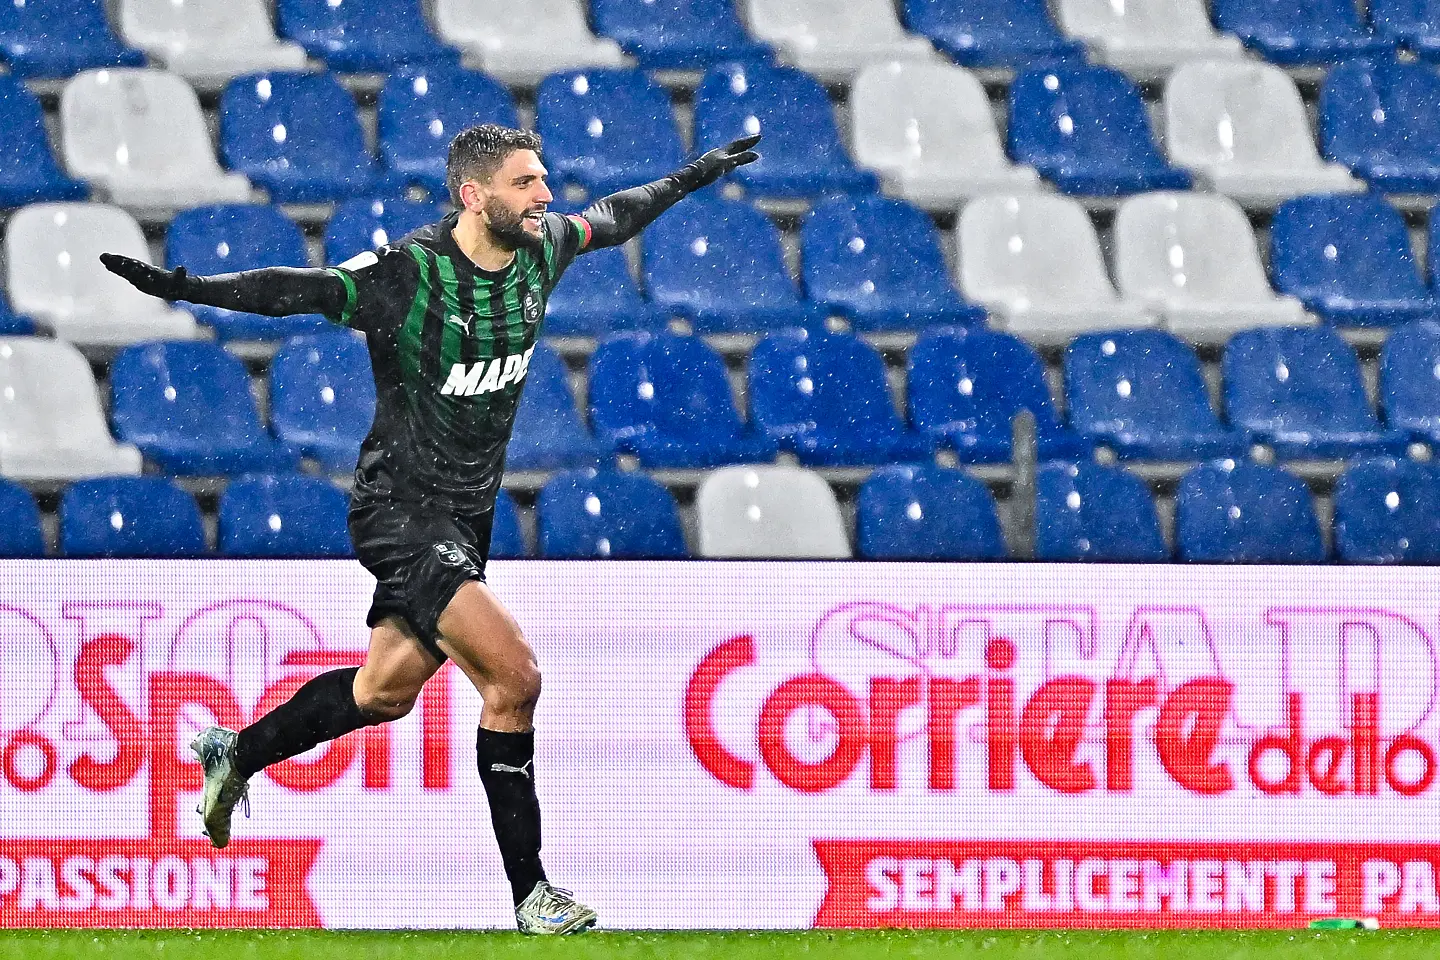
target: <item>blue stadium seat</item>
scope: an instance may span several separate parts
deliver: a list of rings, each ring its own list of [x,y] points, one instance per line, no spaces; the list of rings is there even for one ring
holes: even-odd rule
[[[1236,334],[1227,345],[1222,364],[1229,421],[1272,446],[1280,458],[1344,458],[1369,453],[1404,452],[1407,438],[1400,432],[1383,430],[1365,395],[1359,362],[1352,348],[1332,328],[1261,328]]]
[[[1440,324],[1426,321],[1400,327],[1390,336],[1381,352],[1379,367],[1380,404],[1389,427],[1407,432],[1416,438],[1432,444],[1440,444]]]
[[[597,439],[617,452],[637,455],[645,466],[657,468],[707,468],[728,464],[772,461],[777,453],[774,441],[764,434],[750,430],[737,411],[723,360],[698,337],[643,332],[618,334],[600,343],[589,363],[589,401],[592,425]]]
[[[818,80],[793,68],[756,64],[727,63],[711,69],[696,91],[694,106],[695,144],[697,152],[719,147],[735,139],[759,133],[765,137],[760,160],[737,169],[733,179],[755,195],[777,197],[806,197],[832,193],[874,192],[880,184],[873,173],[856,169],[839,138],[831,102]]]
[[[1035,559],[1045,561],[1163,562],[1171,558],[1164,540],[1154,499],[1143,482],[1123,468],[1101,466],[1094,463],[1050,463],[1038,469],[1036,479],[1035,528]]]
[[[183,265],[191,274],[202,275],[228,273],[274,266],[310,267],[304,237],[299,227],[274,206],[237,204],[201,207],[179,212],[171,221],[166,234],[166,265],[172,269]],[[184,307],[201,323],[212,327],[219,341],[282,339],[292,335],[325,329],[329,323],[319,314],[271,317],[188,303]]]
[[[589,434],[581,418],[568,382],[565,366],[561,358],[542,341],[535,345],[526,374],[524,388],[517,412],[512,439],[508,444],[506,465],[509,470],[549,470],[597,465],[601,456],[600,447]]]
[[[645,231],[643,261],[646,284],[653,303],[690,319],[699,333],[752,332],[822,322],[828,311],[820,305],[804,300],[785,268],[780,232],[765,216],[747,204],[710,195],[688,197],[681,208],[661,218]]]
[[[382,159],[396,180],[424,187],[437,201],[449,198],[445,183],[446,161],[450,142],[462,129],[488,121],[518,129],[520,123],[513,98],[505,87],[484,73],[441,66],[410,67],[388,77],[378,97],[378,135]]]
[[[145,60],[141,51],[126,48],[116,37],[107,18],[104,0],[13,0],[0,4],[0,51],[14,76],[28,78],[52,78],[67,77],[90,68],[144,66]]]
[[[36,325],[30,317],[14,313],[5,294],[0,290],[0,336],[27,336],[36,333]]]
[[[543,486],[537,501],[539,555],[548,558],[600,559],[674,559],[688,556],[676,503],[669,491],[645,474],[591,470],[569,471],[555,475]]]
[[[325,61],[330,70],[344,73],[387,72],[403,65],[430,63],[458,63],[458,53],[445,47],[429,29],[420,0],[276,0],[276,20],[279,34],[300,44],[311,56]]]
[[[568,336],[598,336],[626,330],[664,328],[667,315],[645,300],[629,270],[624,250],[621,246],[596,250],[576,259],[566,271],[547,302],[544,331],[547,335]]]
[[[416,229],[442,219],[446,209],[432,202],[397,199],[354,199],[338,205],[327,227],[325,235],[325,251],[328,264],[340,264],[358,254],[397,241]]]
[[[901,466],[878,468],[860,488],[856,508],[858,557],[875,560],[994,560],[1007,557],[1007,549],[998,520],[994,500],[984,484],[961,471],[930,466]]]
[[[1362,62],[1345,63],[1332,69],[1321,87],[1318,109],[1323,155],[1348,166],[1376,190],[1392,193],[1432,193],[1440,190],[1440,77],[1430,64],[1386,62]]]
[[[663,88],[636,69],[595,69],[553,74],[538,86],[536,128],[545,140],[545,159],[557,186],[574,182],[596,197],[660,178],[677,169],[685,157],[674,123],[669,96]]]
[[[1082,335],[1071,342],[1065,353],[1065,380],[1070,424],[1080,433],[1113,448],[1120,457],[1151,460],[1201,460],[1244,455],[1248,447],[1248,437],[1223,425],[1211,407],[1199,361],[1191,349],[1171,334],[1153,329]]]
[[[1019,69],[1039,66],[1084,63],[1085,47],[1081,41],[1065,38],[1054,24],[1045,0],[903,0],[901,7],[906,27],[926,37],[958,63],[967,67],[1013,67]]]
[[[490,558],[523,558],[530,555],[520,523],[518,508],[510,495],[504,489],[497,491],[489,554]]]
[[[1340,479],[1335,490],[1335,542],[1338,559],[1347,563],[1440,563],[1440,468],[1433,464],[1393,458],[1377,458],[1352,463]]]
[[[1370,0],[1368,5],[1371,24],[1380,36],[1391,43],[1404,46],[1422,58],[1433,60],[1440,59],[1440,0]]]
[[[73,558],[130,557],[169,558],[199,557],[207,553],[202,518],[195,499],[162,476],[92,478],[72,483],[63,493],[59,507],[61,555]]]
[[[1156,145],[1144,103],[1136,86],[1119,71],[1102,66],[1028,70],[1016,77],[1009,90],[1008,150],[1015,161],[1032,166],[1067,193],[1100,196],[1111,196],[1163,189],[1187,189],[1192,185],[1189,173],[1169,166]]]
[[[219,503],[219,552],[228,557],[289,558],[351,557],[353,552],[347,525],[349,496],[324,478],[294,474],[280,475],[254,475],[238,478],[228,485]]]
[[[34,498],[25,488],[9,480],[0,479],[0,558],[37,558],[45,555],[45,546],[40,514]]]
[[[1061,425],[1046,383],[1043,364],[1033,348],[1011,335],[989,331],[940,328],[923,333],[909,355],[907,396],[912,424],[953,449],[964,463],[996,463],[1010,460],[1013,416],[1024,408],[1036,415],[1040,459],[1079,459],[1090,454],[1090,443]]]
[[[873,195],[831,198],[817,205],[802,225],[803,277],[810,298],[846,315],[856,330],[916,329],[933,325],[982,325],[986,319],[983,308],[964,302],[951,282],[934,223],[928,215],[904,201]]]
[[[908,428],[896,411],[887,385],[884,362],[876,350],[853,335],[789,329],[762,339],[751,354],[748,366],[748,392],[752,420],[784,449],[795,453],[801,463],[810,466],[854,466],[927,460],[933,451],[933,439]]]
[[[88,196],[88,186],[68,176],[57,161],[48,141],[41,105],[35,96],[15,77],[0,75],[0,207],[16,207],[35,202],[83,200]]]
[[[737,17],[731,0],[594,0],[590,0],[591,19],[596,33],[612,38],[628,53],[636,57],[644,69],[702,69],[717,62],[767,59],[771,52],[767,46],[749,37]]]
[[[332,330],[323,333],[292,338],[274,355],[269,372],[270,417],[276,437],[283,443],[320,462],[330,473],[349,472],[355,468],[361,445],[372,424],[377,396],[366,343],[348,331]]]
[[[274,72],[238,77],[227,85],[220,99],[220,147],[224,165],[247,176],[254,184],[268,190],[273,203],[307,203],[331,201],[383,192],[389,183],[367,150],[354,101],[332,74]]]
[[[297,458],[294,451],[274,442],[261,424],[244,365],[213,342],[191,341],[142,343],[119,352],[111,368],[112,420],[117,439],[137,445],[145,456],[170,474],[228,475],[294,468]]]
[[[1308,308],[1334,324],[1350,326],[1386,326],[1432,317],[1440,305],[1423,283],[1412,253],[1408,230],[1400,213],[1373,193],[1299,196],[1282,204],[1275,213],[1270,232],[1272,278],[1277,291],[1299,298]]]
[[[1176,535],[1178,556],[1184,561],[1214,563],[1320,563],[1327,557],[1309,489],[1298,478],[1279,468],[1246,461],[1223,460],[1196,466],[1181,479],[1176,495]]]
[[[1377,36],[1362,22],[1356,6],[1348,0],[1211,0],[1212,15],[1219,30],[1235,34],[1248,46],[1258,50],[1266,60],[1282,65],[1335,63],[1354,57],[1380,55],[1393,49],[1392,42]]]

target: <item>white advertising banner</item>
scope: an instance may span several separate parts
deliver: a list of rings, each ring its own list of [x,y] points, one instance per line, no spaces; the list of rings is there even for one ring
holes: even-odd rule
[[[1435,817],[1440,573],[1416,569],[938,564],[495,562],[489,579],[535,646],[546,683],[537,718],[537,772],[550,877],[599,910],[603,926],[681,928],[852,926],[1297,926],[1316,916],[1376,916],[1393,925],[1440,925],[1440,821]],[[513,916],[473,752],[480,699],[455,669],[441,671],[409,718],[349,736],[258,775],[229,847],[214,851],[198,830],[199,769],[185,745],[211,721],[240,727],[319,671],[362,661],[372,580],[352,561],[16,561],[0,563],[0,926],[513,927]]]

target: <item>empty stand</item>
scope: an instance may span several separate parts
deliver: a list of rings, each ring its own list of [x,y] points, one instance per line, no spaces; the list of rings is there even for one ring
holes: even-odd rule
[[[767,59],[770,51],[747,34],[737,17],[731,0],[670,0],[659,4],[633,0],[590,0],[590,17],[597,32],[615,40],[626,52],[637,58],[644,69],[703,69],[717,62]]]
[[[1393,429],[1403,430],[1417,438],[1433,444],[1440,441],[1440,324],[1424,321],[1405,325],[1394,332],[1388,339],[1381,354],[1379,368],[1380,403],[1388,425]]]
[[[434,203],[399,199],[355,199],[338,205],[326,228],[325,247],[327,263],[340,264],[360,253],[399,241],[408,234],[443,217],[446,210]]]
[[[663,177],[677,168],[683,160],[683,150],[674,123],[670,100],[664,89],[637,70],[600,69],[556,74],[547,77],[538,87],[536,128],[545,140],[546,162],[556,183],[574,182],[596,196]]]
[[[744,0],[747,23],[757,36],[775,46],[781,58],[790,64],[829,82],[845,82],[868,63],[895,60],[934,59],[933,47],[925,38],[907,33],[897,19],[894,7],[885,0]]]
[[[116,37],[107,18],[105,0],[13,0],[0,5],[0,51],[12,74],[27,78],[66,78],[85,69],[145,65],[142,52],[124,47]]]
[[[119,7],[120,30],[126,41],[163,63],[166,69],[208,88],[241,74],[270,70],[296,70],[305,67],[306,53],[298,44],[277,40],[270,18],[269,5],[263,0],[185,0],[179,4],[169,0],[121,0]]]
[[[531,555],[520,522],[518,508],[509,494],[503,489],[498,491],[495,502],[489,554],[491,558],[521,558]]]
[[[1392,193],[1419,193],[1440,191],[1440,79],[1431,65],[1419,64],[1351,62],[1332,68],[1321,87],[1318,109],[1323,148],[1326,157],[1346,165],[1369,182],[1374,189]]]
[[[1057,11],[1061,25],[1067,33],[1086,42],[1098,60],[1139,78],[1155,78],[1188,61],[1210,58],[1237,58],[1243,55],[1242,45],[1236,37],[1217,34],[1210,22],[1204,0],[1127,0],[1117,3],[1110,0],[1058,0]]]
[[[303,46],[310,55],[325,61],[330,69],[342,72],[386,72],[403,65],[437,62],[457,62],[457,54],[442,45],[430,31],[419,0],[276,0],[277,25],[281,34]]]
[[[833,492],[819,475],[803,469],[786,466],[736,466],[712,471],[700,485],[696,499],[700,556],[714,558],[829,559],[850,558],[851,551],[840,509]]]
[[[0,480],[0,558],[41,558],[46,552],[40,514],[35,500],[26,489],[10,481]]]
[[[984,484],[960,471],[931,466],[891,466],[876,470],[860,488],[856,507],[857,555],[871,560],[992,560],[1006,558],[1007,552],[993,499]]]
[[[62,170],[51,150],[40,102],[19,80],[11,76],[0,76],[0,129],[4,135],[0,139],[0,206],[14,207],[33,202],[78,200],[86,197],[89,191],[85,184],[73,179]]]
[[[348,472],[355,468],[361,444],[372,424],[377,396],[365,341],[345,330],[329,332],[292,338],[274,355],[269,372],[270,417],[276,437],[285,445],[316,460],[331,473]]]
[[[587,22],[586,5],[580,0],[529,0],[523,5],[504,0],[434,0],[433,11],[438,32],[445,42],[460,49],[488,73],[509,84],[534,85],[550,73],[566,70],[627,65],[628,59],[614,40],[594,36]],[[536,30],[536,24],[544,24],[544,30]]]
[[[546,558],[577,559],[674,559],[688,556],[675,498],[665,488],[643,473],[582,470],[557,474],[544,485],[537,500],[539,555]]]
[[[1354,57],[1383,54],[1392,48],[1391,42],[1374,34],[1362,21],[1356,5],[1349,0],[1242,0],[1212,0],[1212,12],[1218,28],[1234,34],[1269,61],[1285,65],[1334,63]]]
[[[73,558],[190,558],[206,554],[202,516],[194,499],[164,477],[145,476],[80,480],[66,488],[59,505],[61,555]]]
[[[1388,42],[1403,46],[1419,56],[1432,61],[1440,57],[1440,3],[1435,0],[1371,0],[1368,4],[1370,21],[1377,33]]]
[[[1347,563],[1440,563],[1440,470],[1433,464],[1393,458],[1377,458],[1353,463],[1339,480],[1335,492],[1335,546],[1338,559]]]
[[[1144,483],[1124,469],[1088,463],[1053,463],[1042,466],[1036,475],[1035,530],[1035,559],[1045,561],[1164,562],[1171,556],[1163,536],[1154,499]]]
[[[572,263],[547,301],[544,331],[548,335],[571,336],[600,336],[611,332],[664,327],[667,314],[645,300],[629,270],[624,249],[616,247],[590,251]]]
[[[399,71],[387,78],[378,100],[378,134],[382,159],[397,180],[424,187],[437,200],[447,199],[446,162],[450,143],[462,129],[487,121],[517,128],[521,125],[513,98],[507,89],[486,74],[442,66],[419,67]]]
[[[1010,67],[1022,69],[1032,66],[1084,62],[1085,48],[1082,43],[1063,37],[1052,21],[1046,0],[902,0],[901,6],[907,27],[926,37],[939,49],[966,67]]]
[[[506,467],[512,470],[547,470],[596,466],[601,458],[601,449],[589,433],[577,409],[563,361],[549,346],[542,342],[536,344],[527,367],[524,390],[517,411],[512,438],[507,446]]]
[[[321,478],[296,474],[258,475],[239,478],[228,485],[219,504],[219,553],[232,557],[285,558],[350,557],[353,553],[346,523],[349,499],[343,491]]]
[[[1176,535],[1178,556],[1185,561],[1215,563],[1320,563],[1327,557],[1309,489],[1298,479],[1282,469],[1243,461],[1226,460],[1198,466],[1181,479],[1176,498]]]

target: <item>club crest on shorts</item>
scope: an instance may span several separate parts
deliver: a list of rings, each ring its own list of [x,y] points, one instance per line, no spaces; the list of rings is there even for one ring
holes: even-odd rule
[[[468,561],[465,554],[458,544],[451,542],[440,542],[432,546],[443,564],[454,567],[458,567],[466,565]]]
[[[540,320],[542,313],[541,305],[538,297],[532,292],[528,292],[524,295],[522,306],[525,322],[528,324],[534,324]]]

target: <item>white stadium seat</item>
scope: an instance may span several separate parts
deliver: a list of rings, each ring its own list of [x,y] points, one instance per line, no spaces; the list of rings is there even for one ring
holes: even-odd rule
[[[1116,276],[1121,294],[1159,311],[1167,328],[1179,336],[1199,342],[1221,343],[1238,330],[1264,326],[1292,326],[1311,322],[1298,299],[1277,295],[1268,282],[1248,219],[1236,202],[1220,195],[1168,192],[1131,197],[1120,206],[1114,225]]]
[[[832,490],[817,473],[790,466],[736,466],[715,470],[700,484],[696,499],[700,556],[715,558],[778,558],[783,559],[850,558],[851,550],[840,509]]]
[[[1088,331],[1156,326],[1157,316],[1142,305],[1120,299],[1106,273],[1099,242],[1089,216],[1077,201],[1056,195],[1035,193],[1009,196],[989,196],[976,199],[964,208],[956,228],[960,285],[967,298],[988,308],[1000,327],[1039,344],[1058,345]]]
[[[86,345],[120,345],[153,338],[196,338],[197,324],[187,312],[170,308],[165,302],[139,292],[127,282],[107,271],[98,259],[101,252],[113,252],[149,262],[149,248],[136,221],[124,210],[103,204],[63,203],[31,205],[20,209],[10,218],[5,237],[7,286],[15,311],[34,317],[62,339]]]
[[[1183,65],[1173,72],[1165,85],[1166,148],[1173,163],[1194,173],[1203,185],[1253,207],[1274,206],[1293,196],[1313,192],[1362,191],[1366,186],[1341,165],[1321,161],[1298,88],[1284,71],[1271,65],[1249,62],[1201,61]]]
[[[852,152],[860,165],[875,171],[883,179],[885,191],[931,211],[952,210],[962,199],[984,193],[1044,190],[1036,170],[1010,162],[1004,151],[989,101],[979,81],[967,70],[950,64],[894,61],[867,65],[854,80],[850,95]]]
[[[209,90],[236,76],[253,72],[303,69],[307,55],[297,43],[277,40],[264,0],[120,0],[120,29],[126,41],[163,63],[167,69]]]
[[[206,204],[249,201],[252,190],[246,177],[220,169],[196,94],[179,76],[161,71],[142,69],[112,69],[84,71],[67,82],[60,103],[61,133],[65,162],[71,174],[96,184],[117,204],[145,212],[167,211]]]
[[[133,446],[117,444],[110,435],[90,365],[72,344],[34,337],[0,338],[0,475],[23,480],[61,480],[100,475],[140,473],[142,456]]]
[[[587,23],[581,0],[526,0],[522,4],[511,0],[434,0],[434,19],[442,40],[465,51],[476,66],[506,83],[533,85],[549,73],[582,68],[623,66],[632,62],[612,39],[594,36]]]
[[[1243,56],[1243,46],[1237,37],[1217,33],[1211,25],[1203,0],[1058,0],[1057,11],[1060,24],[1069,35],[1086,42],[1098,61],[1113,66],[1141,79],[1157,79],[1173,68],[1189,61],[1208,58],[1239,58]]]
[[[868,63],[891,60],[938,59],[928,41],[904,31],[889,0],[745,0],[744,9],[751,34],[775,46],[782,60],[829,83],[847,82]]]

